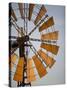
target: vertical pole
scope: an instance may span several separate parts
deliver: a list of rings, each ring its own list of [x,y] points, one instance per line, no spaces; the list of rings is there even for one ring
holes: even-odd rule
[[[9,39],[9,87],[11,87],[11,41]],[[11,36],[11,3],[9,3],[9,36]]]

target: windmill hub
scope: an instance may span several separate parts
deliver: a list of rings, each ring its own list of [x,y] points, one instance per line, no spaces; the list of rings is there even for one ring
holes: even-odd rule
[[[29,41],[29,37],[30,36],[26,35],[22,37],[20,37],[17,39],[18,43],[23,43]]]
[[[25,41],[29,41],[29,36],[27,34],[25,37]]]

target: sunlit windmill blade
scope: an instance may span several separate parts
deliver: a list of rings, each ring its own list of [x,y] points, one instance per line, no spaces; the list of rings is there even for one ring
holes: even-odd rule
[[[56,55],[58,53],[59,47],[60,46],[55,45],[42,43],[40,47]]]
[[[42,6],[34,22],[35,26],[45,14],[47,11],[45,7],[44,6],[43,4]]]
[[[11,61],[10,65],[11,63],[10,67],[11,65],[11,70],[13,68],[15,63],[18,56],[14,53],[11,55],[10,63]]]
[[[41,78],[47,74],[46,68],[40,60],[35,54],[32,58],[36,67],[38,73],[40,78]]]
[[[55,32],[51,32],[46,34],[42,34],[41,36],[41,40],[58,40],[58,31],[53,31]]]
[[[18,64],[16,70],[16,72],[15,72],[13,80],[18,81],[23,81],[23,76],[24,64],[24,58],[22,57],[20,58],[19,59]]]
[[[28,19],[31,20],[32,15],[35,4],[29,4],[29,15]]]
[[[41,21],[37,24],[36,25],[32,30],[33,31],[29,32],[29,37],[40,25],[40,23],[41,25],[43,21],[47,18],[48,18],[48,17],[47,13],[44,18],[41,20],[39,20]]]
[[[52,57],[48,56],[46,53],[41,50],[38,51],[38,52],[42,59],[49,68],[50,68],[54,65],[55,61]]]
[[[34,72],[33,61],[30,57],[27,62],[27,78],[28,82],[35,81],[36,79],[36,77]]]
[[[43,31],[43,30],[48,28],[54,25],[54,21],[53,17],[51,17],[39,27],[39,32]]]

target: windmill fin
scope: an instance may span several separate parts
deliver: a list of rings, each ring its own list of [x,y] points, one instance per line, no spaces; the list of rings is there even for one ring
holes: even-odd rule
[[[45,7],[44,6],[43,4],[42,6],[34,22],[35,26],[43,16],[43,14],[44,16],[46,12],[47,12]]]
[[[30,4],[29,7],[29,15],[28,19],[31,20],[32,14],[35,4]]]
[[[47,50],[48,51],[56,55],[58,52],[59,46],[55,45],[48,44],[42,43],[40,47]]]
[[[47,39],[45,40],[58,40],[58,31],[53,31],[55,32],[46,33],[48,34],[42,34],[41,36],[42,41],[43,40]]]
[[[24,59],[25,58],[21,57],[18,62],[17,69],[16,67],[16,72],[15,72],[13,80],[18,81],[23,81],[23,76],[24,64]]]
[[[19,9],[21,16],[22,19],[23,17],[23,4],[22,3],[18,3]]]
[[[43,31],[43,30],[48,28],[54,25],[54,22],[53,17],[51,17],[39,27],[39,32]]]
[[[14,66],[15,61],[16,63],[17,55],[16,54],[12,54],[11,57],[11,59],[8,59],[12,62],[10,64],[11,70]]]
[[[40,60],[35,54],[32,58],[36,67],[38,73],[40,78],[41,78],[47,74],[46,68]]]
[[[33,61],[30,57],[27,62],[27,78],[28,82],[30,82],[36,80],[36,77],[34,71],[33,65]]]
[[[48,56],[46,53],[41,50],[38,51],[38,52],[42,59],[43,61],[44,59],[45,64],[50,68],[54,65],[55,61],[52,57]]]

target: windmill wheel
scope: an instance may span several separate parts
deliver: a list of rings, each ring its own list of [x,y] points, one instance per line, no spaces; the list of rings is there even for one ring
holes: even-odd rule
[[[44,5],[28,4],[16,3],[12,3],[10,4],[9,5],[9,11],[10,9],[9,18],[9,26],[10,24],[9,31],[9,57],[10,73],[10,87],[12,80],[16,85],[17,86],[23,86],[30,85],[31,87],[31,82],[37,80],[37,76],[39,76],[41,80],[41,78],[46,76],[48,71],[47,72],[47,68],[49,68],[51,69],[55,63],[54,56],[57,55],[59,47],[57,44],[58,36],[58,31],[55,30],[55,24],[53,16],[50,17],[47,13],[47,10],[45,6]],[[31,54],[32,53],[34,54]]]

